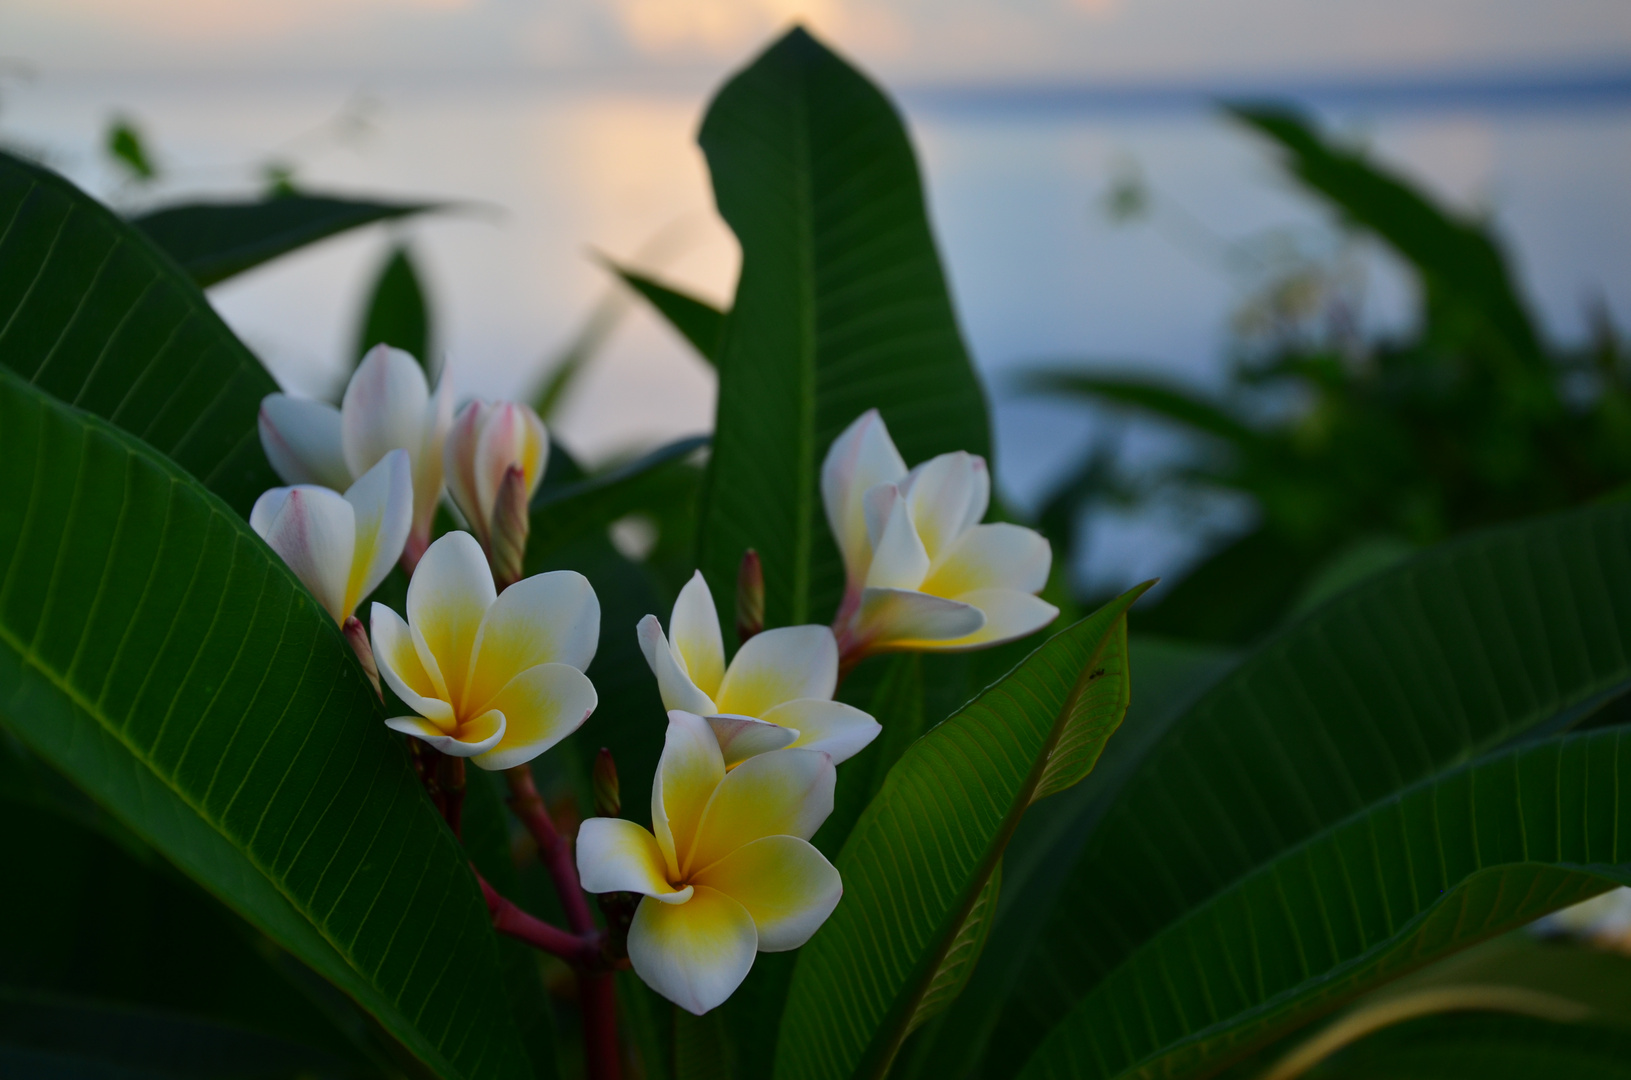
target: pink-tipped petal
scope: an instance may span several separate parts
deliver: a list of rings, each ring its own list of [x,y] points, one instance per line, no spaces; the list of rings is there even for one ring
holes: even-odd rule
[[[849,425],[830,446],[822,465],[821,488],[826,516],[845,563],[851,582],[863,581],[868,569],[872,547],[867,542],[863,501],[866,491],[879,484],[900,482],[908,472],[877,409],[869,409]]]
[[[866,580],[867,588],[918,589],[930,567],[929,555],[910,518],[906,498],[897,498],[892,501],[884,526],[875,546]]]
[[[285,483],[293,485],[317,485],[343,491],[350,483],[353,475],[346,463],[342,444],[340,412],[327,403],[275,393],[266,396],[261,403],[257,424],[262,446],[269,462]]]
[[[354,511],[343,497],[327,488],[298,485],[281,498],[276,514],[266,528],[264,540],[284,561],[337,623],[342,623],[351,612],[346,607],[346,587],[351,573],[355,533]]]
[[[381,344],[369,350],[353,374],[343,397],[340,411],[342,442],[345,459],[353,475],[361,475],[392,449],[405,449],[414,455],[422,446],[430,396],[422,369],[408,353]]]

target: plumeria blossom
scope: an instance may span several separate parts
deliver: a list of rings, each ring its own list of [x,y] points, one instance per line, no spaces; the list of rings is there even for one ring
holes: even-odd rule
[[[520,468],[523,503],[530,498],[541,481],[548,456],[549,442],[546,428],[534,410],[524,404],[512,402],[489,402],[477,399],[460,408],[444,448],[444,464],[449,494],[484,548],[491,549],[494,517],[505,476],[512,466]]]
[[[498,595],[489,566],[478,544],[468,533],[450,532],[432,544],[421,559],[408,588],[406,622],[386,605],[373,604],[371,623],[374,653],[380,674],[400,699],[417,714],[387,720],[389,727],[427,742],[446,755],[471,758],[477,766],[497,771],[528,762],[578,728],[596,707],[597,693],[584,672],[597,649],[600,615],[598,600],[586,578],[573,571],[558,571],[525,578]]]
[[[754,755],[788,746],[822,751],[841,763],[875,739],[881,727],[868,713],[831,699],[838,682],[838,649],[830,628],[811,624],[762,631],[745,642],[727,667],[716,606],[704,578],[698,571],[678,594],[666,637],[656,617],[648,614],[636,628],[643,653],[657,679],[665,707],[702,715],[715,732],[728,767]]]
[[[583,887],[593,893],[630,892],[642,895],[627,936],[628,955],[635,971],[654,991],[699,1016],[725,1001],[748,974],[757,952],[789,951],[805,943],[833,911],[843,893],[839,872],[807,841],[831,812],[836,773],[830,756],[814,750],[784,749],[758,755],[727,772],[719,745],[703,717],[677,710],[669,712],[669,727],[652,792],[653,833],[625,819],[600,817],[585,820],[578,835],[577,861]]]
[[[385,455],[341,495],[325,487],[309,485],[275,488],[264,493],[253,506],[249,524],[287,564],[337,623],[344,624],[360,602],[378,586],[402,552],[412,524],[413,497],[409,455],[396,449]]]
[[[940,455],[908,470],[876,409],[859,416],[833,443],[822,466],[821,487],[827,517],[848,571],[846,593],[834,627],[846,656],[889,650],[956,650],[986,647],[1028,635],[1052,622],[1059,610],[1034,595],[1047,583],[1052,551],[1044,537],[1030,529],[1007,523],[979,524],[989,506],[990,478],[983,458],[960,451]]]
[[[403,449],[409,455],[413,493],[413,516],[407,552],[411,564],[429,543],[434,513],[443,488],[443,443],[453,416],[445,378],[432,396],[419,364],[406,352],[380,344],[369,351],[351,377],[339,410],[324,402],[275,393],[263,398],[258,419],[260,438],[268,460],[282,479],[293,485],[317,484],[341,491],[392,450]]]

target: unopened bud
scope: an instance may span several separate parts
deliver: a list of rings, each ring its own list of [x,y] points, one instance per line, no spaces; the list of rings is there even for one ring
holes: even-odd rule
[[[497,493],[490,530],[489,558],[499,592],[520,579],[524,572],[523,565],[530,524],[527,501],[527,486],[522,467],[512,464],[507,468]]]
[[[348,642],[351,646],[365,674],[379,697],[383,701],[380,678],[367,633],[355,615],[347,617],[342,626],[342,630]]]
[[[599,750],[593,768],[592,780],[595,811],[599,817],[616,817],[620,815],[620,787],[615,763],[609,749],[604,747]]]
[[[765,593],[762,565],[756,550],[750,548],[744,552],[739,568],[736,593],[736,626],[739,643],[745,642],[764,629]]]

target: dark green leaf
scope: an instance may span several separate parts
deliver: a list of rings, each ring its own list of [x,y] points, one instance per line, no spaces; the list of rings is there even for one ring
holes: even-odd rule
[[[137,181],[150,181],[157,177],[157,171],[139,130],[131,120],[120,117],[111,123],[107,133],[105,146],[109,155],[116,161]]]
[[[776,1054],[777,1079],[883,1077],[982,895],[1016,826],[1045,783],[1084,774],[1122,719],[1128,701],[1125,612],[1148,585],[1131,591],[1045,643],[1016,669],[910,747],[858,822],[836,864],[845,882],[845,897],[822,930],[799,952]]]
[[[1127,963],[1136,949],[1225,889],[1382,799],[1517,738],[1565,727],[1631,684],[1631,507],[1603,506],[1478,534],[1428,551],[1351,589],[1273,637],[1170,728],[1143,760],[1086,841],[1051,913],[1034,916],[1044,925],[984,1062],[983,1076],[1004,1077],[1077,1000]]]
[[[333,622],[245,523],[166,458],[92,416],[52,400],[5,371],[0,376],[0,501],[13,510],[0,519],[0,722],[188,875],[375,1015],[393,1035],[445,1077],[516,1077],[526,1061],[499,990],[497,957],[484,906],[460,850],[421,791],[399,743],[383,726],[381,709]]]
[[[989,456],[989,438],[984,400],[959,333],[926,215],[917,165],[899,115],[878,88],[803,30],[795,28],[728,83],[712,102],[698,137],[710,167],[718,208],[742,245],[742,270],[718,352],[719,392],[715,440],[700,520],[699,562],[716,596],[729,596],[742,552],[752,546],[764,560],[767,626],[824,621],[834,612],[843,586],[842,568],[825,522],[818,490],[818,467],[832,440],[867,408],[878,407],[908,465],[956,449]]]
[[[52,395],[119,425],[173,459],[244,516],[261,492],[280,483],[261,452],[255,423],[262,397],[278,389],[274,381],[220,320],[199,290],[138,231],[49,171],[0,152],[0,363]]]
[[[1191,388],[1168,382],[1125,374],[1094,374],[1066,369],[1053,370],[1039,369],[1025,374],[1020,384],[1022,390],[1044,396],[1067,396],[1082,397],[1112,405],[1139,409],[1155,417],[1173,421],[1189,429],[1214,436],[1236,446],[1254,446],[1262,441],[1262,436],[1224,406],[1201,395]]]
[[[225,201],[188,203],[160,208],[134,218],[131,222],[187,272],[200,287],[209,286],[302,247],[360,226],[439,209],[439,204],[372,200],[302,194],[293,194],[246,202]]]
[[[1496,1080],[1631,1080],[1631,1032],[1594,1025],[1563,1023],[1532,1017],[1483,1012],[1472,1012],[1419,1020],[1390,1029],[1359,1043],[1303,1075],[1308,1080]]]
[[[635,291],[645,298],[695,349],[700,356],[712,366],[714,362],[724,328],[725,314],[707,302],[641,273],[607,262],[607,266]]]
[[[541,486],[531,505],[527,558],[529,567],[576,538],[603,531],[616,520],[635,511],[671,480],[673,473],[710,442],[708,436],[695,436],[671,442],[630,463],[598,475],[562,484]]]
[[[406,351],[418,360],[434,384],[441,365],[431,353],[432,330],[427,300],[408,248],[404,243],[394,246],[384,262],[370,291],[368,303],[359,332],[355,354],[357,361],[371,348],[381,343]]]
[[[1149,939],[1071,1009],[1038,1048],[1021,1074],[1023,1078],[1175,1077],[1211,1073],[1365,991],[1442,956],[1631,879],[1631,804],[1621,805],[1619,786],[1631,781],[1631,739],[1620,729],[1562,737],[1496,754],[1390,795],[1262,864]]]

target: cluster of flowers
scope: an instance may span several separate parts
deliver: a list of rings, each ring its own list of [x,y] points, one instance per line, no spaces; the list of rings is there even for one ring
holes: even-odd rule
[[[1041,535],[1013,524],[983,524],[991,488],[983,459],[958,451],[907,469],[876,410],[867,412],[833,442],[820,476],[825,509],[847,569],[847,588],[834,626],[789,626],[753,633],[727,663],[717,608],[700,572],[680,591],[665,632],[655,615],[642,619],[635,630],[668,712],[667,736],[651,795],[652,831],[617,817],[591,817],[577,834],[577,871],[587,892],[639,895],[627,936],[628,959],[637,974],[662,995],[698,1015],[720,1004],[742,983],[758,951],[785,951],[802,945],[833,911],[843,891],[838,871],[808,842],[832,810],[837,765],[862,750],[881,730],[872,716],[833,699],[841,668],[879,651],[979,648],[1024,636],[1050,623],[1058,611],[1037,597],[1048,575],[1052,553]],[[388,719],[389,727],[486,770],[520,769],[583,724],[598,701],[587,674],[601,633],[599,603],[587,578],[567,570],[521,578],[529,500],[540,482],[549,449],[545,426],[525,404],[473,401],[454,415],[444,384],[434,395],[411,355],[379,345],[362,360],[338,408],[274,393],[261,406],[260,433],[268,459],[289,486],[268,491],[255,503],[250,523],[345,630],[365,667],[377,673],[412,714]],[[367,636],[353,612],[399,561],[410,575],[405,616],[375,602]],[[452,531],[431,542],[433,519],[444,494],[469,531]]]

